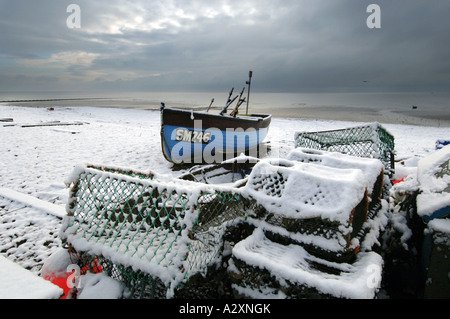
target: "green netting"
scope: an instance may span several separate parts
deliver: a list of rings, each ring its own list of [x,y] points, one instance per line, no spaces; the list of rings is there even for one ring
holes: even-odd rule
[[[315,174],[304,181],[306,187],[298,190],[299,183],[288,183],[302,178],[304,164],[290,161],[276,162],[261,160],[252,170],[250,177],[238,186],[227,187],[123,170],[90,166],[77,168],[72,177],[70,198],[67,207],[68,216],[64,220],[61,236],[80,261],[80,268],[95,271],[100,266],[101,270],[113,278],[122,281],[128,287],[130,298],[184,298],[204,298],[208,296],[231,296],[231,283],[227,283],[225,289],[220,287],[228,280],[227,267],[223,266],[232,254],[230,249],[252,233],[254,227],[261,228],[268,240],[285,246],[298,245],[326,264],[330,262],[352,262],[359,250],[356,239],[362,242],[380,208],[369,206],[367,190],[361,189],[358,193],[364,197],[346,210],[335,214],[348,214],[348,218],[328,219],[320,214],[303,216],[299,209],[296,214],[285,214],[278,209],[285,200],[295,200],[301,202],[304,210],[321,205],[326,210],[348,196],[340,196],[342,189],[337,186],[327,190],[327,185],[318,182],[325,179],[316,168],[317,190],[309,191],[315,180]],[[334,177],[339,176],[339,168],[332,168]],[[382,167],[378,161],[371,161],[376,163],[382,172]],[[291,196],[283,197],[287,193]]]
[[[62,237],[77,251],[84,254],[84,259],[99,258],[105,265],[114,264],[106,269],[113,269],[117,277],[128,284],[132,290],[148,283],[156,287],[163,287],[169,297],[177,285],[194,274],[205,271],[208,266],[218,255],[227,223],[243,215],[250,202],[224,188],[214,189],[204,184],[182,181],[170,181],[158,180],[152,175],[91,166],[78,169],[71,191],[67,217],[63,226]],[[153,297],[163,295],[160,288],[157,293],[149,295]]]
[[[394,169],[394,138],[387,130],[377,123],[373,123],[367,125],[335,130],[312,132],[297,132],[295,135],[295,143],[296,147],[300,147],[338,152],[360,157],[376,158],[382,161],[387,172],[391,174]]]

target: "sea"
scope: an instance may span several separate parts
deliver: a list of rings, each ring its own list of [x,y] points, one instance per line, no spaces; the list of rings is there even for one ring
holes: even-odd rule
[[[408,92],[366,93],[269,93],[255,91],[248,96],[244,93],[246,100],[239,108],[239,113],[268,113],[280,117],[333,119],[338,120],[379,119],[390,122],[408,122],[412,118],[418,120],[428,120],[428,124],[439,126],[443,124],[450,125],[450,92]],[[206,111],[211,104],[210,112],[215,112],[222,109],[228,100],[230,92],[152,92],[73,92],[30,92],[19,91],[15,92],[0,92],[0,104],[41,107],[60,106],[85,106],[131,108],[154,110],[158,110],[162,101],[169,107],[193,109],[199,111]],[[237,96],[240,92],[234,91],[232,96]]]

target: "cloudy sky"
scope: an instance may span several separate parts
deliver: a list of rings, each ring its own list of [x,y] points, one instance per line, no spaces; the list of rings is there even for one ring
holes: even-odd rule
[[[231,84],[245,82],[249,69],[254,71],[252,90],[272,92],[428,91],[448,91],[450,87],[450,0],[178,0],[0,0],[0,91],[17,90],[23,91],[120,90],[126,91],[191,90],[228,90]],[[381,28],[367,28],[367,19],[371,14],[366,11],[370,3],[379,4]],[[67,21],[76,22],[73,11],[66,12],[70,4],[77,4],[80,9],[80,28],[69,28]]]

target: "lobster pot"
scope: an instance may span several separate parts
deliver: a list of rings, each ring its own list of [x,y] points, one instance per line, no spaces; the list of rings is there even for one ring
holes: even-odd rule
[[[392,177],[394,170],[394,137],[383,127],[377,123],[371,123],[371,124],[336,130],[312,132],[296,132],[294,137],[296,147],[300,147],[328,151],[338,152],[359,157],[375,158],[381,160],[387,173]]]
[[[338,169],[359,169],[364,175],[371,206],[375,205],[381,201],[383,194],[384,171],[384,167],[381,161],[377,159],[363,158],[340,153],[309,149],[298,147],[290,152],[286,158],[290,160],[305,163],[309,163],[331,167]]]
[[[89,265],[93,259],[99,261],[102,269],[115,278],[124,281],[136,297],[172,298],[177,287],[182,283],[187,282],[192,275],[205,272],[208,266],[215,261],[222,246],[222,238],[228,222],[234,220],[243,214],[247,201],[225,188],[211,188],[204,184],[175,180],[166,180],[153,174],[146,174],[118,169],[88,166],[76,168],[71,179],[71,191],[65,219],[61,231],[61,237],[85,264]]]
[[[344,258],[353,258],[355,253],[359,252],[359,243],[357,237],[367,219],[368,211],[368,199],[366,182],[363,173],[357,169],[338,169],[321,165],[284,160],[273,162],[269,160],[263,160],[256,165],[252,172],[244,189],[247,195],[253,198],[268,212],[261,225],[267,235],[271,240],[285,244],[294,243],[301,244],[310,251],[320,256],[331,260],[340,261]]]
[[[256,165],[251,174],[244,189],[247,195],[255,199],[262,208],[266,211],[266,215],[260,223],[267,237],[276,242],[284,244],[289,244],[293,243],[301,245],[311,253],[331,261],[350,261],[355,258],[355,254],[359,251],[365,224],[371,211],[375,216],[380,208],[380,203],[369,208],[369,201],[367,180],[361,170],[357,169],[334,168],[329,166],[285,160],[274,161],[268,160],[262,160]],[[381,170],[379,166],[378,175]],[[375,174],[373,180],[377,179]]]
[[[233,284],[232,286],[236,296],[244,298],[285,298],[289,299],[308,298],[374,298],[378,286],[378,282],[381,278],[382,262],[382,257],[373,252],[360,253],[357,260],[353,264],[330,262],[316,257],[308,253],[301,245],[282,245],[267,238],[261,230],[257,229],[253,234],[237,244],[232,251],[232,259],[228,268]]]

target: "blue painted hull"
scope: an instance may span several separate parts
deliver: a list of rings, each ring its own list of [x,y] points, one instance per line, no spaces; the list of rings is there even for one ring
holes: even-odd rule
[[[271,115],[254,115],[242,117],[233,117],[226,115],[214,115],[207,113],[173,109],[169,108],[161,108],[161,140],[163,153],[166,159],[174,163],[191,163],[195,164],[206,163],[219,163],[223,161],[234,157],[242,153],[246,153],[256,157],[262,142],[267,135],[271,119]]]

